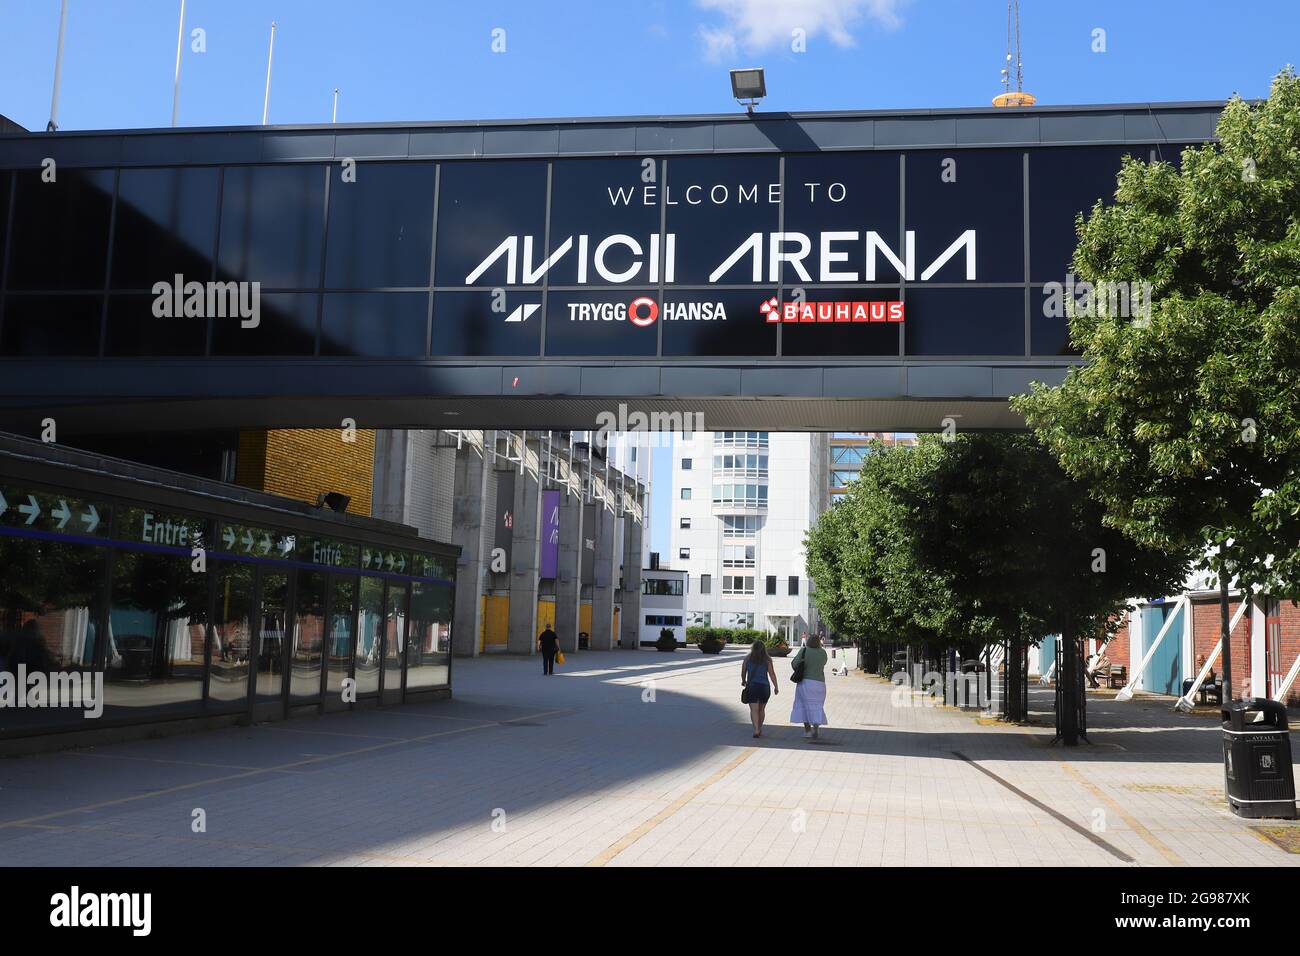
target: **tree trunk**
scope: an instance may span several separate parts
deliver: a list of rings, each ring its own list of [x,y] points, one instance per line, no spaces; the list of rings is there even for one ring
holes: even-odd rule
[[[1226,569],[1226,560],[1225,567],[1221,569],[1219,577],[1220,589],[1220,598],[1223,676],[1222,699],[1224,706],[1233,699],[1232,693],[1231,646],[1229,603],[1229,573]]]
[[[1061,715],[1061,736],[1065,746],[1076,746],[1078,742],[1078,714],[1076,709],[1079,692],[1079,683],[1082,677],[1079,671],[1079,650],[1072,634],[1068,614],[1062,616],[1061,651],[1062,673],[1057,675],[1061,688],[1060,700],[1063,711]]]

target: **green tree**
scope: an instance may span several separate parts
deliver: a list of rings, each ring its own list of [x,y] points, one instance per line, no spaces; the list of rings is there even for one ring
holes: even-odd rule
[[[1084,281],[1150,289],[1149,315],[1125,315],[1104,295],[1074,305],[1069,325],[1072,342],[1087,360],[1056,387],[1039,386],[1013,402],[1069,474],[1083,481],[1105,509],[1107,525],[1148,546],[1202,553],[1199,564],[1219,575],[1225,638],[1228,581],[1234,574],[1246,594],[1257,589],[1293,598],[1300,594],[1300,244],[1300,80],[1290,67],[1275,77],[1268,100],[1254,106],[1234,97],[1219,119],[1216,143],[1184,151],[1180,165],[1124,161],[1113,206],[1097,205],[1086,221],[1080,216],[1074,270]],[[1230,644],[1224,639],[1225,690],[1231,691]]]

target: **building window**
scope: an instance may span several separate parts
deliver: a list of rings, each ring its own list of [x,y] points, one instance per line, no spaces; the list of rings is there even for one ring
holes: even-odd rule
[[[691,495],[691,487],[683,487],[681,490],[681,494],[680,496],[682,500],[690,500],[692,496]]]
[[[705,611],[688,611],[686,617],[687,626],[710,626],[711,622],[711,612]]]
[[[691,518],[687,517],[680,518],[680,523],[679,527],[682,529],[687,529],[687,530],[691,528]]]
[[[711,593],[711,574],[702,574],[700,580],[701,594],[707,594]]]
[[[756,536],[759,530],[760,517],[752,515],[721,515],[723,537],[737,537],[744,538]]]
[[[741,483],[729,484],[713,484],[712,499],[714,505],[737,507],[745,507],[766,508],[768,500],[768,484]]]
[[[675,627],[681,627],[683,623],[683,618],[679,616],[661,615],[646,615],[644,623],[648,626]]]
[[[755,546],[742,544],[728,544],[723,546],[723,567],[738,568],[750,568],[755,567]]]
[[[754,576],[739,576],[723,575],[723,595],[752,595],[754,591]]]
[[[789,576],[788,583],[788,591],[789,595],[799,595],[799,576]]]
[[[726,612],[722,615],[723,627],[748,628],[752,628],[754,624],[754,614],[751,612]]]
[[[679,549],[679,559],[684,560],[690,560],[690,547],[683,547]]]
[[[768,575],[766,578],[766,595],[776,595],[776,575]]]
[[[684,592],[682,579],[667,579],[643,578],[641,592],[644,595],[673,596],[681,596]]]
[[[681,466],[682,470],[692,470],[692,458],[683,458],[681,461]]]

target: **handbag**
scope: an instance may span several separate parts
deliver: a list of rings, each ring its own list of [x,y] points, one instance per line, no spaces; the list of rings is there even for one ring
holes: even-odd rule
[[[792,683],[797,684],[804,679],[804,675],[805,661],[801,654],[797,656],[792,665],[792,671],[790,679]]]
[[[741,701],[744,705],[750,703],[749,696],[749,689],[747,684],[742,687]]]
[[[555,659],[555,663],[559,665],[563,665],[566,661],[562,652],[557,652]]]

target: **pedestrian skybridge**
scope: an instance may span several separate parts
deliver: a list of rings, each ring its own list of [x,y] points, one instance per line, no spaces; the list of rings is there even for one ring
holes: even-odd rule
[[[1006,399],[1037,381],[1056,382],[1076,362],[1052,283],[1068,287],[1076,214],[1111,196],[1122,156],[1179,163],[1182,149],[1211,139],[1222,103],[792,114],[12,134],[0,136],[0,427],[32,434],[48,413],[75,430],[160,432],[182,429],[336,426],[347,417],[366,427],[588,428],[611,409],[703,414],[707,428],[929,430],[951,417],[964,427],[1017,427]]]

